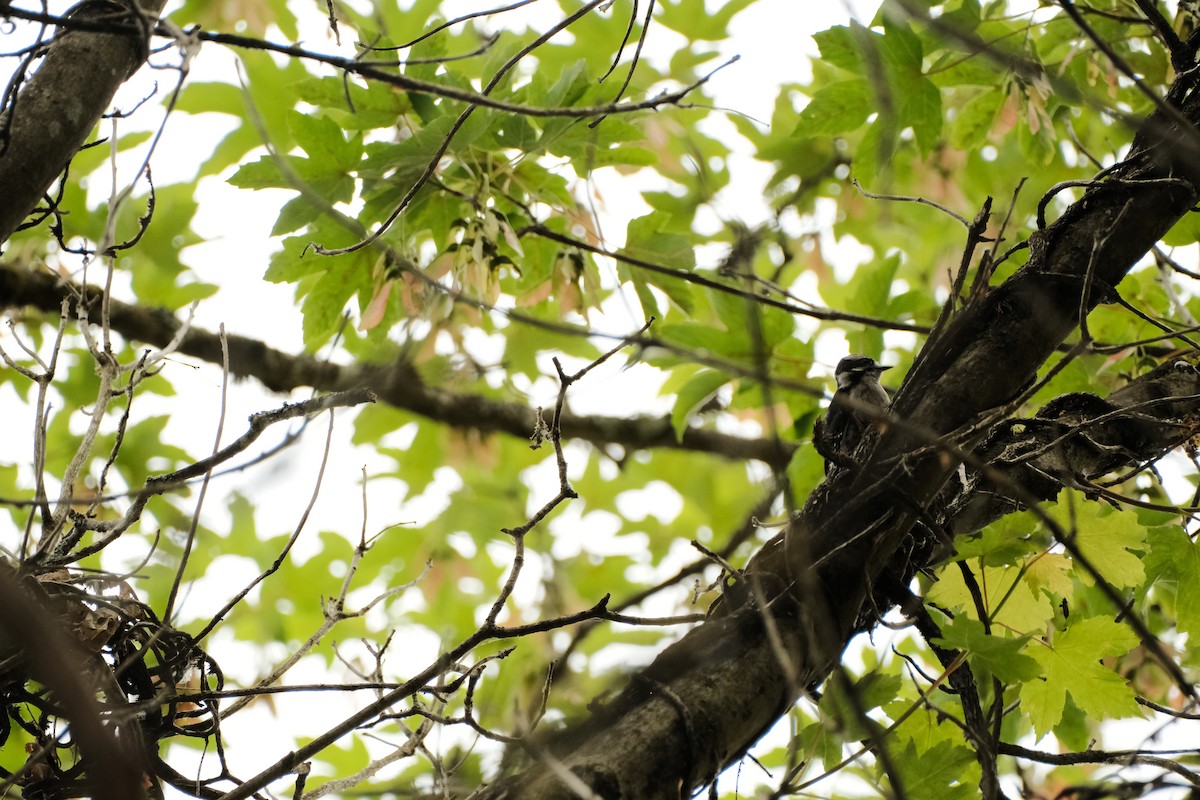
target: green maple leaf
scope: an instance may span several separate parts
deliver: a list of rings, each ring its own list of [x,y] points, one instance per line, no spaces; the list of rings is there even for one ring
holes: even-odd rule
[[[1177,630],[1193,634],[1200,631],[1200,549],[1179,526],[1171,526],[1153,530],[1150,535],[1150,547],[1145,566],[1153,579],[1175,583],[1176,591],[1174,610]]]
[[[1063,554],[1047,553],[1029,560],[1026,566],[1025,579],[1033,589],[1043,590],[1056,599],[1071,598],[1074,593],[1074,585],[1072,581],[1072,562]]]
[[[958,800],[978,796],[977,771],[971,768],[976,759],[968,748],[944,741],[919,754],[914,743],[909,742],[901,752],[897,753],[895,761],[899,770],[899,780],[905,796],[917,800]]]
[[[1061,721],[1068,691],[1078,707],[1094,720],[1135,716],[1140,714],[1132,690],[1124,679],[1100,663],[1100,659],[1125,654],[1138,644],[1138,639],[1128,628],[1106,618],[1096,617],[1084,620],[1055,636],[1053,642],[1042,648],[1034,647],[1027,652],[1042,666],[1042,679],[1026,683],[1021,690],[1022,707],[1028,712],[1038,736],[1044,735]]]
[[[1073,532],[1073,542],[1080,552],[1105,580],[1120,588],[1140,586],[1146,577],[1141,557],[1130,550],[1145,550],[1146,532],[1133,511],[1120,511],[1091,502],[1058,503],[1049,513],[1065,530]],[[1090,583],[1092,578],[1085,569],[1079,574]]]
[[[1048,598],[1039,592],[1035,593],[1019,567],[986,567],[974,570],[977,581],[981,589],[990,620],[1019,633],[1043,630],[1047,621],[1053,617],[1053,607]],[[976,613],[975,604],[959,570],[955,568],[942,570],[938,581],[927,594],[927,600],[935,605],[964,610],[973,617]]]
[[[960,614],[942,627],[943,637],[935,642],[945,646],[968,651],[977,662],[1005,682],[1013,683],[1029,681],[1039,676],[1041,672],[1038,662],[1022,652],[1029,637],[1008,638],[985,633],[982,623]]]

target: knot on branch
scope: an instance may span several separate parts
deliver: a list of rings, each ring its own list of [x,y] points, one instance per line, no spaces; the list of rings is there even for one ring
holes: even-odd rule
[[[941,493],[941,518],[954,536],[976,531],[1003,515],[1026,507],[1028,499],[1051,500],[1064,488],[1077,488],[1094,497],[1107,495],[1099,479],[1119,472],[1109,483],[1116,484],[1147,468],[1172,449],[1190,442],[1200,431],[1200,370],[1183,360],[1163,365],[1104,398],[1088,393],[1067,393],[1048,402],[1031,418],[1011,419],[996,427],[972,455],[972,465],[962,465]]]

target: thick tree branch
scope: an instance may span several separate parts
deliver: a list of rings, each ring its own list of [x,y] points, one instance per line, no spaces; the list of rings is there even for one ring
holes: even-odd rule
[[[991,428],[980,421],[1015,397],[1088,311],[1112,293],[1124,275],[1195,202],[1200,184],[1200,101],[1190,83],[1177,83],[1169,96],[1185,98],[1176,110],[1155,112],[1140,128],[1127,159],[1030,241],[1030,261],[1003,285],[980,293],[927,345],[893,403],[898,420],[881,435],[859,470],[845,470],[815,491],[791,529],[765,546],[748,565],[741,591],[728,596],[722,612],[665,651],[587,723],[561,739],[550,770],[541,766],[482,791],[481,797],[571,798],[554,773],[567,768],[605,797],[679,798],[739,758],[805,689],[825,680],[853,635],[872,626],[893,603],[898,585],[929,561],[934,548],[913,543],[914,524],[929,525],[933,503],[958,464],[938,443],[942,439],[959,450],[973,450]],[[1171,413],[1198,409],[1194,397]],[[1161,437],[1179,436],[1180,427],[1172,423]],[[1170,391],[1194,392],[1185,381]],[[1146,455],[1125,452],[1129,464]],[[1194,383],[1191,367],[1179,372]],[[1180,113],[1192,124],[1178,125]]]
[[[133,20],[132,29],[139,31],[138,35],[83,32],[68,32],[57,36],[48,47],[42,61],[16,97],[0,114],[0,187],[4,187],[4,200],[0,205],[0,245],[7,240],[40,201],[97,124],[121,84],[136,71],[148,54],[148,37],[164,4],[163,0],[138,0],[135,10],[113,3],[82,4],[76,14],[90,18]]]
[[[536,426],[536,410],[520,404],[499,402],[476,395],[458,393],[427,385],[408,364],[340,366],[306,355],[290,355],[252,338],[230,335],[228,339],[230,370],[235,376],[255,378],[271,391],[286,392],[303,386],[331,392],[362,388],[374,390],[380,401],[452,426],[528,438]],[[618,445],[633,450],[662,447],[709,453],[730,459],[775,462],[792,451],[767,439],[750,439],[698,428],[688,428],[678,440],[668,417],[619,417],[577,414],[565,409],[562,418],[563,437],[605,445]],[[64,298],[78,298],[84,289],[50,275],[0,264],[0,308],[30,307],[57,314]],[[182,325],[169,311],[126,304],[114,299],[109,303],[110,328],[127,339],[163,347],[172,341]],[[191,327],[178,347],[179,353],[220,365],[222,359],[220,338],[213,333]],[[99,303],[93,303],[88,318],[99,323]],[[100,288],[86,287],[87,297],[101,297]]]
[[[1065,485],[1094,495],[1100,490],[1092,481],[1123,469],[1139,469],[1193,437],[1200,428],[1200,370],[1183,360],[1164,364],[1103,399],[1083,392],[1063,395],[1044,406],[1033,419],[1013,419],[998,426],[972,455],[973,463],[952,476],[939,503],[944,509],[944,522],[955,536],[974,532],[1007,514],[1024,509],[1028,498],[1051,501]]]
[[[821,624],[803,624],[803,610],[787,602],[786,594],[774,602],[789,611],[775,628],[780,638],[772,645],[761,613],[749,603],[726,618],[718,615],[663,653],[645,673],[580,729],[561,739],[570,755],[563,760],[577,771],[619,784],[623,796],[674,797],[670,792],[639,794],[653,785],[653,762],[677,760],[691,748],[716,753],[736,740],[747,746],[793,701],[783,662],[791,669],[805,667],[803,686],[815,685],[832,666],[833,645],[814,647],[805,630],[821,630]],[[972,455],[989,463],[989,470],[966,470],[963,481],[947,485],[942,525],[958,534],[970,532],[1000,516],[1023,508],[1013,492],[1050,499],[1064,487],[1104,472],[1135,466],[1158,457],[1187,438],[1200,414],[1200,370],[1182,361],[1163,365],[1103,399],[1091,395],[1069,394],[1048,403],[1034,419],[1012,420],[1002,426]],[[520,797],[570,797],[554,786],[552,774],[533,772],[529,784],[518,784]],[[681,715],[696,715],[707,721],[722,714],[719,726],[692,741],[678,726]],[[833,609],[845,601],[846,588],[864,579],[862,573],[846,575],[826,607]],[[654,685],[665,686],[684,700],[683,710],[655,695]],[[778,537],[765,547],[758,559],[781,558],[782,542]],[[482,793],[481,798],[497,798],[514,784],[504,783]],[[653,727],[656,738],[632,734],[641,724]],[[774,584],[752,573],[750,582],[759,581],[766,591]],[[814,545],[814,562],[831,562],[828,554],[817,555]],[[813,657],[823,652],[827,662],[814,664]],[[886,609],[891,601],[877,597],[880,609]],[[725,764],[743,751],[733,749]],[[630,783],[645,778],[650,784]]]

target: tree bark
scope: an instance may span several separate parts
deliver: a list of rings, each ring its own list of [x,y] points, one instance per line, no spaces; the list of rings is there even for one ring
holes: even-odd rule
[[[338,365],[316,357],[286,353],[255,339],[230,333],[227,337],[231,373],[240,378],[254,378],[271,391],[287,392],[304,386],[330,392],[369,387],[383,403],[456,427],[528,438],[536,426],[535,410],[523,404],[505,402],[428,385],[408,363]],[[791,455],[792,447],[763,438],[749,438],[701,428],[689,428],[678,438],[669,417],[583,415],[564,409],[560,425],[564,437],[604,445],[619,445],[630,450],[665,447],[707,453],[734,460],[756,460],[782,466]],[[30,307],[57,315],[64,300],[73,304],[80,297],[100,298],[101,287],[73,285],[49,273],[0,264],[0,309]],[[127,339],[166,348],[180,333],[184,325],[167,310],[132,305],[113,299],[109,303],[110,329]],[[222,344],[218,334],[192,327],[183,333],[176,352],[218,365],[222,363]],[[100,302],[89,302],[81,314],[94,323],[100,323]]]
[[[142,33],[106,33],[79,31],[58,33],[46,48],[41,63],[0,117],[0,182],[5,200],[0,205],[0,244],[6,242],[43,198],[107,110],[119,86],[138,69],[148,55],[148,34],[165,4],[164,0],[126,0],[125,4],[114,2],[83,2],[72,12],[75,17],[94,23],[111,22],[113,26]]]
[[[842,471],[815,491],[791,528],[768,543],[751,561],[724,610],[663,652],[648,669],[634,676],[621,693],[525,773],[481,790],[477,798],[575,798],[580,795],[558,777],[569,770],[601,798],[683,798],[741,757],[806,688],[818,686],[832,671],[851,637],[872,627],[896,599],[894,584],[928,564],[932,549],[911,547],[913,525],[924,518],[959,461],[938,444],[944,441],[970,451],[989,431],[971,424],[1016,396],[1089,310],[1114,292],[1122,277],[1196,202],[1200,180],[1200,99],[1186,78],[1171,89],[1187,126],[1170,110],[1154,112],[1141,127],[1123,164],[1089,189],[1062,217],[1030,237],[1030,260],[1010,280],[978,296],[926,344],[892,405],[897,422],[887,426],[861,469]],[[1195,370],[1188,367],[1177,389],[1196,394]]]
[[[869,624],[892,604],[886,585],[867,584],[862,569],[827,578],[824,565],[810,571],[826,579],[804,604],[786,593],[775,598],[769,615],[758,610],[752,590],[742,606],[725,616],[719,613],[665,651],[617,697],[576,730],[556,734],[555,747],[543,753],[541,765],[520,776],[483,789],[475,798],[578,798],[555,771],[568,768],[600,798],[679,798],[740,756],[803,692],[827,676],[851,637],[866,627],[860,619],[841,632],[842,640],[827,639],[841,605],[857,591],[874,604]],[[1066,395],[1047,404],[1034,419],[1008,421],[974,453],[989,464],[988,470],[968,469],[943,499],[943,528],[962,536],[1024,506],[1020,498],[1051,499],[1070,481],[1051,476],[1083,478],[1154,460],[1200,431],[1200,369],[1180,361],[1164,364],[1103,399],[1089,395]],[[835,492],[816,493],[806,515],[837,501]],[[761,550],[758,560],[782,559],[780,537]],[[777,584],[751,572],[746,583],[757,583],[764,594]],[[827,611],[830,620],[813,620],[814,611]]]

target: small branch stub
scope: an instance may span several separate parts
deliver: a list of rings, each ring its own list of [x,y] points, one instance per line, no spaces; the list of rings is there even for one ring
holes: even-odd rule
[[[530,436],[530,449],[535,450],[539,449],[547,441],[551,440],[551,431],[543,416],[543,408],[540,406],[536,408],[534,429]]]

